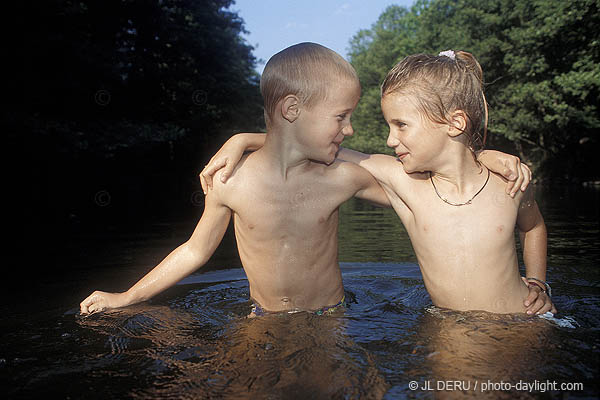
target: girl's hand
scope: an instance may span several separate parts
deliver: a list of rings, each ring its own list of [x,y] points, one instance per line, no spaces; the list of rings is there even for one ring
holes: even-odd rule
[[[199,175],[204,194],[207,194],[208,190],[212,189],[213,183],[212,179],[215,173],[219,170],[223,168],[224,170],[221,175],[221,181],[225,183],[242,157],[245,151],[249,149],[248,144],[244,141],[244,137],[239,134],[231,137],[210,160],[208,164],[204,168]]]
[[[527,165],[521,163],[518,157],[492,150],[484,150],[478,154],[477,159],[489,169],[493,172],[500,174],[508,180],[506,191],[513,198],[519,189],[524,192],[531,181],[532,175],[531,171]]]
[[[533,315],[534,314],[543,314],[549,311],[555,314],[557,311],[550,298],[546,293],[541,290],[539,286],[533,284],[529,284],[526,279],[522,278],[524,282],[528,285],[529,293],[527,297],[524,302],[526,309],[527,314]]]
[[[111,293],[99,291],[94,291],[93,293],[80,303],[80,314],[89,314],[105,310],[105,309],[118,308],[127,305],[126,297],[124,293]]]

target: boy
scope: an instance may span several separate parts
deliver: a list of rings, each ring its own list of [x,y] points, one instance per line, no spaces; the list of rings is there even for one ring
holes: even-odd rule
[[[319,313],[330,311],[341,304],[344,296],[341,275],[337,260],[338,207],[352,196],[389,206],[383,190],[369,173],[353,164],[334,159],[345,136],[353,135],[350,117],[360,98],[360,86],[354,69],[338,54],[318,44],[300,44],[288,48],[272,57],[266,65],[261,81],[261,90],[265,103],[265,117],[269,133],[262,148],[243,159],[232,175],[227,185],[216,183],[206,197],[205,210],[190,239],[176,249],[125,293],[94,292],[79,305],[83,314],[110,308],[120,307],[146,300],[174,284],[206,263],[220,242],[233,214],[239,253],[249,283],[250,295],[255,304],[254,314],[269,311],[311,310]]]

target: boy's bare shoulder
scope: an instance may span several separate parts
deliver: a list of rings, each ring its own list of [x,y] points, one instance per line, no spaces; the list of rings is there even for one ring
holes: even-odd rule
[[[250,154],[243,156],[238,163],[225,183],[221,180],[224,169],[218,170],[213,177],[213,188],[217,195],[225,197],[228,195],[232,195],[241,190],[256,173],[255,168],[251,167],[253,163],[248,161]]]

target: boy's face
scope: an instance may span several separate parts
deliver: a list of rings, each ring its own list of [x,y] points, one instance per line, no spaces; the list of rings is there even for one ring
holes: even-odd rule
[[[416,101],[412,96],[392,93],[382,97],[381,104],[384,117],[390,128],[387,145],[394,149],[398,160],[402,162],[404,168],[407,173],[432,170],[435,165],[433,161],[441,152],[448,138],[446,125],[433,123],[416,108]]]
[[[329,163],[333,162],[341,144],[345,137],[353,135],[353,129],[350,120],[351,115],[358,103],[360,96],[360,85],[358,81],[349,79],[339,79],[328,88],[327,98],[310,107],[303,106],[298,120],[300,134],[298,138],[298,142],[309,159]]]

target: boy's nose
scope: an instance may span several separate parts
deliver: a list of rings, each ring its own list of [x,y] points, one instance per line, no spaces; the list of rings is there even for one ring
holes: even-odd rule
[[[343,128],[342,133],[345,136],[352,136],[354,132],[353,128],[351,124],[348,124],[347,126]]]

